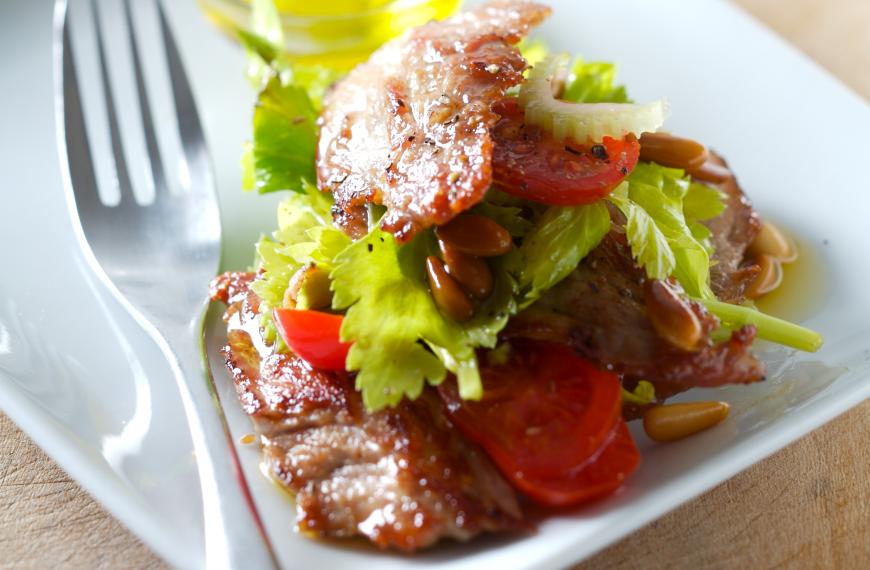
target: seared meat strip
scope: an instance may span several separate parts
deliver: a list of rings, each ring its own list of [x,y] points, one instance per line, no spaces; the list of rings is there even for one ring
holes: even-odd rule
[[[506,336],[523,336],[567,342],[585,357],[603,367],[621,374],[629,387],[641,379],[653,382],[660,400],[692,387],[754,382],[764,378],[764,367],[750,351],[755,332],[754,327],[746,327],[733,333],[726,342],[714,343],[709,339],[718,322],[701,305],[689,302],[688,306],[702,328],[702,342],[693,350],[678,346],[655,329],[645,272],[635,264],[622,229],[615,225],[597,248],[586,257],[572,274],[545,294],[535,305],[513,319],[505,332]],[[757,266],[745,262],[744,253],[760,229],[759,217],[732,177],[718,186],[726,195],[726,207],[722,214],[706,223],[712,233],[711,241],[715,248],[711,270],[711,287],[721,300],[738,303],[743,300],[745,289],[758,272]],[[711,160],[725,167],[721,158],[714,155]],[[676,283],[660,283],[667,287],[679,289]]]
[[[321,190],[335,193],[334,221],[353,237],[366,230],[365,205],[372,202],[388,206],[381,226],[404,242],[422,228],[443,224],[482,199],[492,180],[490,127],[499,119],[489,106],[504,95],[507,89],[520,83],[527,64],[514,45],[551,12],[546,6],[519,0],[503,0],[484,5],[443,21],[432,21],[384,45],[332,89],[324,99],[317,162],[318,184]]]
[[[719,299],[727,302],[738,303],[743,301],[746,288],[758,274],[759,269],[757,265],[745,263],[744,256],[747,248],[759,233],[761,226],[760,218],[734,177],[717,186],[726,194],[726,208],[721,215],[707,222],[707,226],[712,232],[711,241],[716,251],[712,258],[713,264],[711,268],[711,287]],[[728,167],[722,158],[713,154],[710,159],[717,164]]]
[[[217,278],[212,285],[211,298],[227,303],[228,345],[223,350],[242,404],[259,432],[269,473],[296,495],[299,531],[332,537],[365,536],[377,545],[411,551],[431,545],[442,538],[466,540],[481,532],[525,529],[515,493],[480,450],[468,442],[449,424],[443,404],[435,391],[428,389],[418,400],[372,414],[366,413],[352,379],[343,373],[316,371],[298,357],[275,352],[263,342],[259,328],[259,300],[249,287],[255,275],[248,273],[229,273]]]
[[[709,335],[716,325],[715,319],[699,304],[688,303],[702,327],[703,337],[697,350],[684,350],[667,341],[655,329],[644,292],[645,272],[634,264],[629,247],[621,230],[615,227],[597,248],[591,252],[571,275],[543,295],[541,299],[528,310],[511,320],[505,334],[568,343],[583,356],[602,367],[630,378],[643,379],[659,384],[672,384],[684,388],[754,382],[764,377],[763,367],[750,352],[755,329],[749,327],[736,331],[728,342],[716,344],[710,342]]]

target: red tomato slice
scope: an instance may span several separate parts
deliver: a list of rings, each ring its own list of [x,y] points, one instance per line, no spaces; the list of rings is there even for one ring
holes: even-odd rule
[[[342,316],[318,311],[289,309],[274,309],[275,323],[286,345],[298,356],[310,363],[313,367],[325,370],[345,370],[345,364],[351,343],[340,342],[339,332],[343,320]]]
[[[527,477],[552,478],[585,464],[611,437],[621,413],[620,383],[615,375],[597,369],[563,345],[534,341],[513,343],[509,362],[499,366],[485,366],[480,369],[485,392],[480,402],[460,399],[455,382],[445,382],[439,388],[442,397],[447,403],[451,419],[467,437],[484,448],[505,475],[511,480],[516,481]]]
[[[523,112],[515,98],[505,98],[494,105],[493,109],[502,117],[492,130],[493,146],[493,178],[506,193],[550,205],[575,205],[591,203],[609,194],[635,167],[639,159],[640,143],[632,136],[622,139],[604,138],[600,145],[587,146],[579,144],[558,142],[538,127],[523,125]]]
[[[513,479],[513,484],[525,494],[539,504],[551,507],[567,507],[574,506],[607,496],[617,490],[628,476],[637,469],[640,462],[640,455],[624,421],[620,417],[611,437],[596,455],[591,458],[584,464],[560,476],[540,479],[533,476]]]

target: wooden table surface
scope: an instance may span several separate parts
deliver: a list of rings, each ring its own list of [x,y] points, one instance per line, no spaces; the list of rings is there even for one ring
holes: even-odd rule
[[[870,402],[866,403],[610,548],[578,567],[586,570],[612,569],[779,568],[870,568]],[[166,565],[95,502],[2,414],[0,414],[0,568],[162,568]],[[870,100],[870,0],[735,0]]]

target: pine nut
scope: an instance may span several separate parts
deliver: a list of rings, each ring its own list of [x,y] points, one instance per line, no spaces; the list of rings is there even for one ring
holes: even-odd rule
[[[699,167],[709,159],[709,153],[705,146],[693,140],[674,136],[666,133],[644,133],[639,140],[641,145],[640,154],[640,160],[654,162],[664,166],[686,170],[692,167]]]
[[[304,266],[297,271],[291,278],[284,296],[284,307],[316,310],[331,306],[332,296],[328,274],[312,263]]]
[[[675,290],[660,280],[648,280],[644,285],[644,296],[648,313],[653,326],[659,335],[673,345],[687,351],[694,351],[699,349],[704,332],[699,319],[687,301],[681,298]]]
[[[429,256],[426,261],[427,276],[434,300],[439,309],[449,317],[460,322],[470,319],[473,315],[474,309],[471,301],[456,281],[447,273],[441,260],[434,256]]]
[[[448,274],[458,281],[466,291],[474,297],[480,300],[486,299],[492,291],[493,285],[493,276],[485,260],[478,257],[466,254],[448,245],[442,240],[438,240],[439,246],[442,252]]]
[[[747,288],[745,294],[749,299],[756,299],[778,288],[782,282],[783,276],[782,267],[780,261],[769,255],[761,254],[754,259],[760,268],[760,272]]]
[[[798,256],[797,249],[791,240],[776,226],[770,222],[766,221],[762,224],[760,232],[748,248],[747,253],[753,256],[768,255],[784,263],[790,263],[796,260]]]
[[[501,255],[513,249],[513,242],[509,232],[490,218],[472,214],[463,214],[445,225],[436,228],[435,233],[438,238],[461,252],[471,255],[482,257],[489,257]]]
[[[715,426],[727,418],[730,408],[726,402],[706,401],[655,406],[646,411],[643,417],[643,424],[646,434],[652,439],[659,442],[666,442],[678,440]]]
[[[710,160],[709,160],[698,166],[694,166],[686,169],[689,174],[694,178],[699,180],[716,184],[720,184],[732,179],[733,176],[730,170],[725,167]]]

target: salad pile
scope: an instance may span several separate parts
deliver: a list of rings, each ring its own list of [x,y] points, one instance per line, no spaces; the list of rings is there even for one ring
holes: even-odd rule
[[[616,79],[615,66],[549,52],[541,42],[523,42],[520,51],[529,65],[515,87],[493,105],[491,185],[479,199],[428,226],[417,217],[394,218],[395,205],[376,192],[352,212],[339,201],[345,178],[325,184],[317,163],[330,148],[321,143],[321,129],[332,128],[324,112],[334,87],[346,76],[343,71],[295,63],[285,52],[279,19],[270,1],[257,1],[254,31],[237,32],[249,55],[248,76],[257,90],[252,137],[243,155],[244,179],[247,190],[286,193],[277,213],[277,228],[257,243],[252,288],[258,299],[263,340],[278,352],[298,355],[315,370],[347,372],[369,415],[393,408],[435,386],[454,425],[470,440],[481,446],[511,484],[532,500],[550,506],[574,505],[612,492],[637,465],[639,456],[623,419],[624,408],[640,413],[660,403],[675,390],[613,367],[593,363],[566,344],[552,342],[558,323],[518,335],[515,330],[540,312],[540,304],[583,263],[595,268],[594,251],[610,247],[626,248],[650,299],[664,306],[688,307],[687,322],[652,318],[655,331],[685,353],[756,337],[802,350],[818,350],[822,340],[817,333],[758,311],[751,303],[717,298],[710,280],[716,252],[709,223],[725,211],[729,198],[717,184],[730,176],[710,160],[705,147],[686,147],[699,158],[677,169],[657,147],[672,140],[659,132],[669,111],[664,101],[636,105]],[[721,405],[701,412],[717,422],[724,417]],[[468,173],[450,173],[447,184]],[[469,172],[489,166],[469,164]]]

